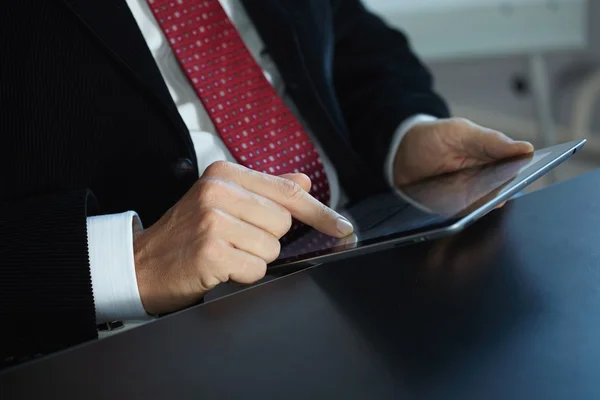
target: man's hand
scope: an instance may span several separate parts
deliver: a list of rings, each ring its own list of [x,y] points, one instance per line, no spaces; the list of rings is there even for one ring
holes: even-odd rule
[[[181,200],[154,225],[137,236],[134,245],[135,262],[139,291],[145,310],[151,314],[171,312],[195,303],[209,291],[219,284],[230,280],[245,284],[254,283],[265,276],[267,264],[275,260],[280,252],[280,240],[291,227],[293,217],[330,236],[342,238],[353,233],[352,224],[308,194],[311,186],[310,178],[303,174],[290,174],[279,177],[259,173],[238,165],[219,161],[211,165],[200,179]]]
[[[534,149],[530,143],[514,141],[503,134],[499,132],[479,126],[467,120],[455,118],[419,124],[412,128],[403,139],[396,155],[394,167],[396,185],[402,185],[415,182],[425,178],[484,164],[507,158],[531,153]]]

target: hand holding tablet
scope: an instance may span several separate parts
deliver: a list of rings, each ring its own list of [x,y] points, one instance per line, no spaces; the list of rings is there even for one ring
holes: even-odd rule
[[[341,259],[397,246],[434,239],[458,232],[508,200],[529,185],[571,157],[585,145],[585,140],[563,144],[540,150],[530,154],[431,178],[412,184],[398,187],[396,191],[370,198],[339,211],[355,225],[353,240],[341,241],[309,229],[294,241],[283,247],[279,258],[268,266],[271,271],[292,269]]]

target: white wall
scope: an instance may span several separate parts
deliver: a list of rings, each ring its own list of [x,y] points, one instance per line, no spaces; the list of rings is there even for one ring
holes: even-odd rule
[[[520,76],[528,77],[528,68],[526,60],[522,57],[500,57],[454,62],[433,62],[431,67],[436,77],[438,89],[458,111],[476,107],[501,116],[508,115],[526,121],[532,121],[535,117],[535,110],[530,96],[516,94],[512,86],[513,78]],[[550,71],[553,95],[552,101],[557,122],[566,127],[570,122],[572,103],[576,86],[587,72],[600,66],[600,27],[597,26],[600,21],[600,2],[592,1],[590,5],[589,20],[589,49],[583,51],[551,53],[547,55],[548,64]],[[593,126],[593,132],[600,132],[600,113]],[[523,136],[531,136],[534,132],[523,132]],[[509,132],[518,136],[519,132]],[[472,116],[477,118],[478,114]]]
[[[507,116],[524,121],[534,121],[535,111],[532,100],[529,96],[516,94],[512,87],[513,78],[520,76],[528,77],[527,63],[524,57],[514,56],[488,57],[458,61],[433,61],[429,63],[436,77],[437,88],[450,102],[457,112],[466,113],[468,117],[481,117],[481,110],[493,118],[481,122],[500,121]],[[590,0],[588,16],[589,34],[589,48],[585,50],[553,53],[548,55],[553,91],[553,104],[557,120],[561,124],[567,124],[570,118],[574,87],[585,72],[600,65],[600,27],[597,26],[600,21],[600,1]],[[408,11],[409,4],[425,4],[432,5],[436,2],[448,2],[456,5],[463,1],[475,1],[479,4],[498,0],[366,0],[367,3],[375,3],[386,11],[386,18],[402,10],[401,3]],[[477,115],[468,115],[469,109],[477,107]],[[600,116],[594,125],[596,131],[600,132]],[[448,24],[452,24],[452,12],[447,12]],[[548,3],[548,0],[518,0],[527,1]],[[528,137],[536,132],[523,132],[523,137]],[[440,35],[441,44],[448,35]],[[520,132],[507,132],[519,136]],[[509,0],[505,3],[515,2]]]

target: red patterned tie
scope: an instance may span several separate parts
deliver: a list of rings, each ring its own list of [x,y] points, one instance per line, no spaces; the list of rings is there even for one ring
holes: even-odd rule
[[[257,171],[277,175],[294,172],[306,173],[314,183],[310,193],[326,205],[329,201],[330,194],[328,181],[317,150],[300,124],[267,80],[218,0],[146,0],[165,34],[182,68],[191,82],[225,144],[239,163]]]

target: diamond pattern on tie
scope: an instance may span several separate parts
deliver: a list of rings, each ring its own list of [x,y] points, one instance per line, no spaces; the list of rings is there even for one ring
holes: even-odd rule
[[[309,176],[313,183],[311,194],[325,204],[329,203],[330,194],[328,181],[317,150],[303,128],[267,80],[218,0],[147,0],[150,7],[169,42],[179,62],[212,120],[219,134],[232,154],[240,164],[252,169],[274,175],[296,172],[302,172]]]

